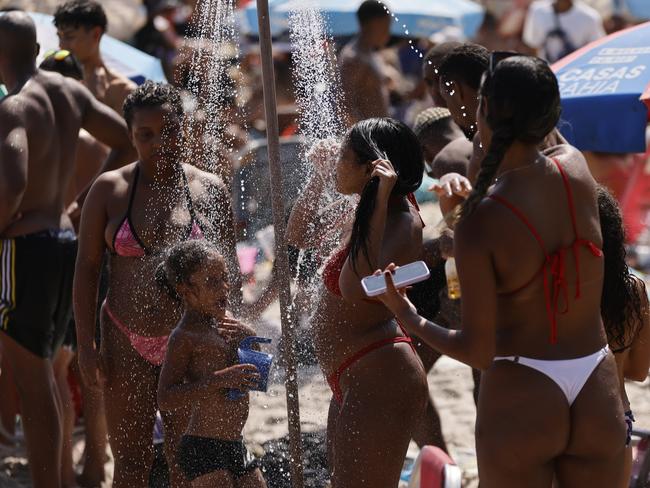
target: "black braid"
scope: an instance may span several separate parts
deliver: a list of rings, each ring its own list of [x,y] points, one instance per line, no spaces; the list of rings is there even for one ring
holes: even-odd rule
[[[475,185],[471,193],[463,204],[461,217],[464,218],[472,214],[479,204],[482,201],[493,182],[504,155],[515,139],[513,131],[503,126],[493,132],[490,146],[482,161]]]
[[[556,127],[561,111],[559,89],[556,78],[546,63],[537,58],[524,56],[513,56],[498,63],[493,71],[484,74],[480,89],[481,103],[480,111],[487,109],[485,121],[492,131],[492,136],[488,150],[482,162],[474,189],[462,207],[461,219],[471,215],[484,197],[492,184],[500,164],[510,146],[516,140],[525,144],[539,144]]]

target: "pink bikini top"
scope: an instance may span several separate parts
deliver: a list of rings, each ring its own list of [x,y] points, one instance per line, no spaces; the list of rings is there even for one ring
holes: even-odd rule
[[[136,191],[139,174],[139,167],[136,166],[134,178],[130,192],[129,201],[126,214],[116,232],[113,239],[113,246],[114,254],[123,257],[139,258],[151,253],[136,233],[131,218],[131,211]],[[185,188],[185,192],[188,208],[191,218],[187,234],[187,239],[201,239],[205,236],[196,218],[186,175],[182,172]]]
[[[337,296],[342,296],[339,284],[340,275],[349,254],[350,248],[350,243],[344,247],[339,248],[327,261],[323,270],[322,279],[326,288],[332,293]],[[406,197],[408,201],[419,213],[420,209],[415,196],[413,193],[408,193]],[[425,224],[421,217],[420,218],[423,228]]]

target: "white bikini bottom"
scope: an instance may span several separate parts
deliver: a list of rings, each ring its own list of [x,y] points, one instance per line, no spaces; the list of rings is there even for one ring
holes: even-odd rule
[[[545,360],[533,359],[520,356],[496,356],[493,361],[511,361],[534,369],[544,374],[554,381],[566,396],[569,406],[573,403],[577,397],[594,370],[607,355],[609,350],[608,345],[598,351],[588,356],[566,360]]]

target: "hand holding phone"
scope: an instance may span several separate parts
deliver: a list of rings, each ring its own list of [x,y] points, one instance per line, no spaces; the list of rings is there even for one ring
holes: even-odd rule
[[[399,289],[419,282],[424,281],[430,277],[430,271],[424,261],[417,261],[397,268],[393,275],[395,287]],[[384,293],[387,291],[385,278],[383,274],[364,277],[361,281],[362,288],[368,297],[375,297]]]

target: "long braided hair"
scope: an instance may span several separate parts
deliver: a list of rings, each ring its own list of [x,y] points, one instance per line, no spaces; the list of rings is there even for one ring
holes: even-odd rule
[[[561,111],[559,90],[557,80],[547,64],[538,58],[527,56],[513,56],[499,62],[492,72],[485,72],[479,93],[481,97],[479,110],[486,114],[486,122],[492,132],[492,138],[483,160],[472,192],[464,203],[461,213],[461,219],[471,215],[487,193],[493,182],[503,157],[513,142],[520,141],[525,143],[538,144],[557,126]]]
[[[359,122],[351,128],[344,143],[344,147],[350,147],[354,153],[359,164],[368,164],[378,159],[386,159],[390,161],[397,174],[397,180],[391,194],[403,196],[413,192],[420,186],[423,177],[424,165],[421,147],[416,136],[410,128],[401,122],[391,118],[371,118]],[[350,255],[352,266],[356,272],[356,262],[359,252],[363,253],[367,260],[371,262],[368,250],[368,240],[370,232],[370,221],[375,208],[377,194],[380,180],[376,177],[372,177],[364,187],[356,211],[350,241]]]

